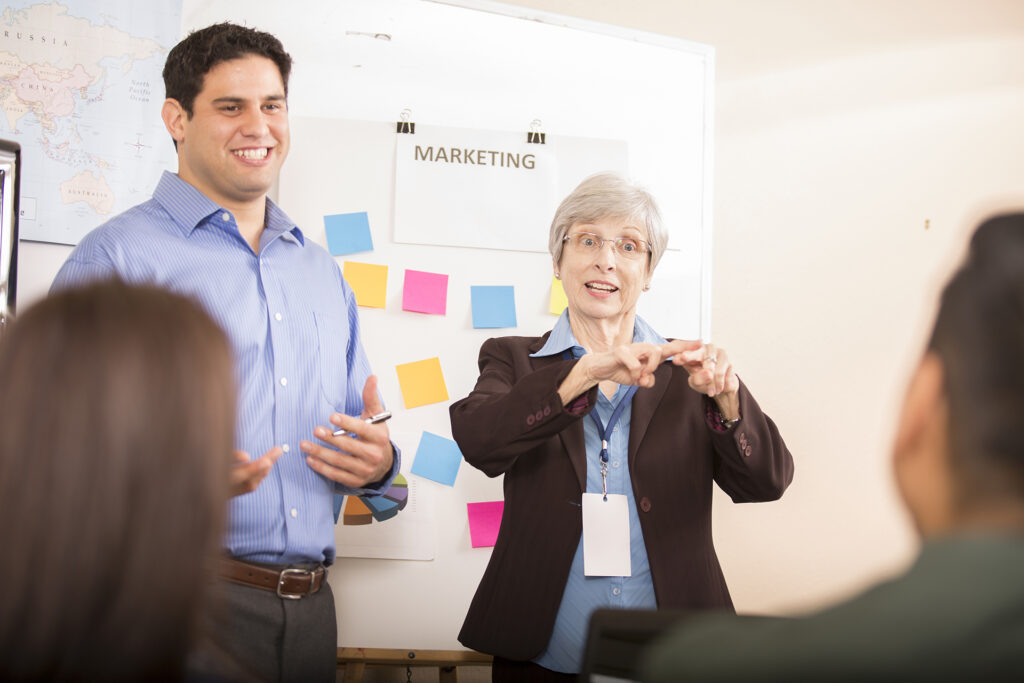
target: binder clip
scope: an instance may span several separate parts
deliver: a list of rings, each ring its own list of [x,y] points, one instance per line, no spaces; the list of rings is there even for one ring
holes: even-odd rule
[[[415,123],[409,121],[411,114],[411,110],[407,108],[402,110],[400,115],[400,119],[396,124],[396,133],[415,134]]]
[[[527,143],[545,144],[546,134],[538,130],[542,122],[538,119],[534,119],[530,125],[530,129],[527,133]]]

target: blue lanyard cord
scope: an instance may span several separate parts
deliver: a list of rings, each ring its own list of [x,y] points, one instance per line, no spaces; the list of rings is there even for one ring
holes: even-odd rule
[[[597,426],[599,434],[602,440],[602,446],[600,454],[600,458],[603,463],[609,462],[608,441],[615,426],[619,420],[624,410],[629,404],[638,387],[634,385],[629,387],[626,393],[621,399],[614,409],[607,428],[602,423],[595,408],[589,414]]]
[[[600,455],[604,500],[607,500],[606,478],[609,459],[608,440],[623,412],[630,403],[639,387],[634,385],[629,387],[616,406],[613,411],[607,429],[602,423],[597,413],[596,408],[589,413],[595,424],[602,442],[601,446]],[[562,354],[563,359],[568,360],[575,357],[570,349],[566,349]]]

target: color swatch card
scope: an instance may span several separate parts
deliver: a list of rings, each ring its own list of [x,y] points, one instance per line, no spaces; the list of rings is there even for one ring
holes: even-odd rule
[[[514,286],[471,286],[471,293],[473,328],[498,328],[517,327],[514,295]]]
[[[472,548],[494,546],[499,530],[503,512],[504,501],[488,501],[490,502],[467,503],[467,511]]]
[[[561,315],[567,306],[567,298],[561,281],[557,278],[553,277],[551,282],[549,312],[555,315]]]
[[[358,306],[385,308],[386,302],[387,279],[388,267],[384,265],[380,265],[346,261],[343,265],[343,276],[353,290]]]
[[[408,311],[445,315],[448,280],[448,275],[406,269],[404,280],[402,309]]]
[[[336,256],[360,252],[373,251],[373,244],[368,219],[367,212],[324,215],[325,230],[329,253]]]
[[[411,469],[411,473],[453,487],[462,459],[462,454],[456,443],[452,440],[424,431],[417,449],[415,459]]]
[[[399,365],[396,368],[406,410],[420,406],[445,401],[449,398],[438,357]]]

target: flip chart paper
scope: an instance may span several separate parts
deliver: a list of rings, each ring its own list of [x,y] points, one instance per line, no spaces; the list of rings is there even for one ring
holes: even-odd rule
[[[467,503],[467,511],[472,547],[491,547],[495,544],[499,529],[503,512],[504,501],[488,501],[490,502]]]
[[[343,265],[343,276],[355,293],[357,304],[366,307],[385,308],[388,266],[347,261]]]
[[[498,328],[517,327],[514,297],[514,286],[471,286],[471,300],[473,323],[474,328]]]
[[[558,279],[552,276],[552,281],[550,293],[550,297],[549,312],[555,315],[560,315],[567,306],[567,299],[562,282]]]
[[[406,410],[420,406],[445,401],[449,398],[441,368],[439,358],[435,357],[429,359],[398,365],[396,369]]]
[[[373,244],[368,220],[368,216],[366,212],[324,215],[325,232],[330,254],[335,255],[342,255],[373,250]]]
[[[448,274],[440,274],[406,269],[404,279],[402,309],[409,311],[445,315],[448,280]]]
[[[462,459],[462,454],[456,443],[452,440],[424,431],[417,450],[411,473],[453,487]]]

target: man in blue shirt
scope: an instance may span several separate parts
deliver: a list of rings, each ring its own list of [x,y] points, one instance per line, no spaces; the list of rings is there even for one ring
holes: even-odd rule
[[[227,603],[210,630],[216,645],[263,680],[335,680],[337,642],[334,603],[324,570],[335,558],[333,499],[335,494],[371,494],[386,491],[400,465],[385,424],[368,425],[363,418],[383,410],[360,338],[355,298],[332,257],[305,235],[267,195],[289,151],[287,87],[291,58],[273,35],[226,23],[195,31],[170,51],[163,71],[167,96],[161,115],[178,151],[178,174],[165,172],[151,198],[90,232],[72,253],[55,280],[54,289],[106,277],[155,283],[195,297],[230,335],[237,363],[239,392],[238,449],[222,570]],[[332,436],[341,427],[356,436]],[[168,514],[187,515],[187,510],[168,510]]]

